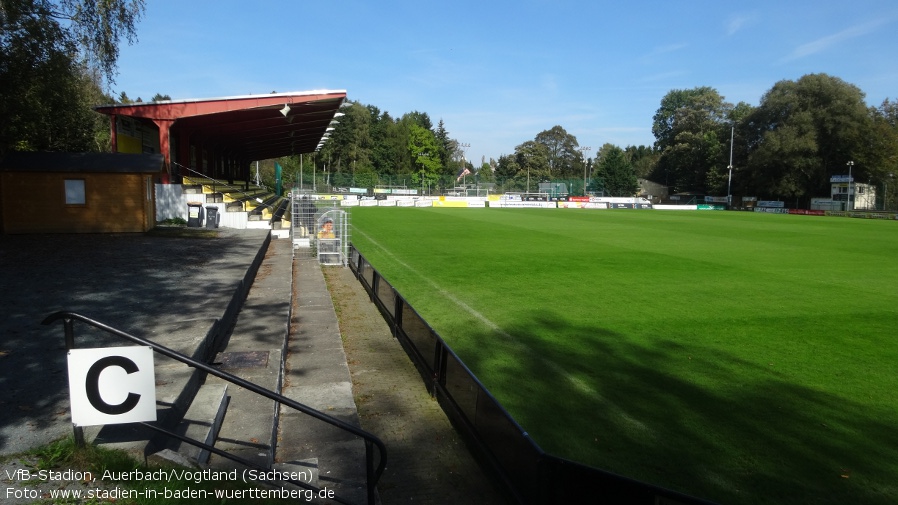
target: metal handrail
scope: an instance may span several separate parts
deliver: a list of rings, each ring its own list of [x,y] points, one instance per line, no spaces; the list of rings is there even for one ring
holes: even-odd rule
[[[147,422],[139,422],[138,424],[158,433],[162,434],[210,452],[248,467],[264,471],[269,469],[246,459],[234,455],[210,445],[179,434]],[[288,478],[281,482],[287,482],[312,491],[316,493],[321,491],[321,489],[296,479]],[[348,505],[353,505],[334,495],[333,500]]]
[[[387,452],[384,443],[376,436],[341,420],[320,412],[284,396],[259,386],[235,375],[225,372],[166,347],[143,338],[132,335],[80,314],[67,311],[58,311],[46,317],[41,324],[48,325],[60,320],[64,323],[66,350],[74,350],[74,321],[78,320],[103,331],[140,345],[151,347],[156,352],[272,400],[280,404],[301,412],[364,439],[366,452],[366,474],[368,503],[373,505],[375,501],[375,487],[385,469],[387,461]],[[374,465],[373,445],[378,448],[380,458],[376,469]],[[76,426],[76,439],[81,428]],[[201,444],[200,442],[188,442],[194,445]],[[150,425],[145,425],[155,429],[160,428]]]

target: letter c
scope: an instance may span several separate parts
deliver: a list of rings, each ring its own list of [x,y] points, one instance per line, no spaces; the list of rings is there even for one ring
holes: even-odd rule
[[[107,356],[95,362],[90,368],[86,376],[86,391],[88,400],[95,409],[107,415],[119,415],[127,412],[133,409],[139,402],[141,395],[131,392],[123,402],[117,405],[111,405],[105,402],[102,398],[99,391],[99,379],[100,375],[106,368],[110,367],[117,366],[125,370],[128,375],[139,371],[138,366],[131,360],[122,356]]]

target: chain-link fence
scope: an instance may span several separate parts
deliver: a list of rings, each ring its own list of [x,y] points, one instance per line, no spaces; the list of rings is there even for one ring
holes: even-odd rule
[[[320,176],[306,181],[295,189],[310,193],[351,193],[373,195],[379,190],[401,190],[407,194],[431,196],[480,196],[510,192],[531,193],[548,192],[553,196],[582,196],[600,193],[603,188],[592,179],[527,177],[526,173],[510,177],[503,177],[468,175],[461,177],[443,176],[435,180],[422,182],[412,174],[396,175],[381,175],[370,173],[355,175],[338,173],[326,177]]]

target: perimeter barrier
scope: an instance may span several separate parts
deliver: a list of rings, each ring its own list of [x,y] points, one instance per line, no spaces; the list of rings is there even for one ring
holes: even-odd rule
[[[613,503],[623,505],[713,505],[711,502],[642,482],[546,453],[510,415],[435,331],[361,254],[351,243],[349,265],[390,326],[394,335],[412,359],[431,393],[476,452],[478,457],[499,481],[507,495],[517,503],[525,504]]]

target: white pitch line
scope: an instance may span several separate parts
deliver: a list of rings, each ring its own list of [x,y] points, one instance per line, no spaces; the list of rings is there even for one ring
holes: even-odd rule
[[[434,289],[441,295],[484,324],[490,329],[506,339],[516,347],[530,354],[535,356],[554,372],[564,377],[576,388],[588,394],[597,395],[596,391],[584,381],[572,375],[556,363],[547,359],[511,334],[505,331],[501,327],[473,308],[440,286],[431,279],[401,260],[389,250],[380,244],[367,234],[355,228],[353,232],[361,235],[372,244],[379,248],[394,261],[417,276]]]
[[[423,280],[440,294],[460,307],[471,315],[485,324],[492,330],[511,340],[516,340],[512,335],[502,330],[499,326],[483,315],[441,287],[432,280],[401,260],[395,255],[365,233],[355,229],[354,232],[362,235],[370,242],[381,249],[394,261]]]

